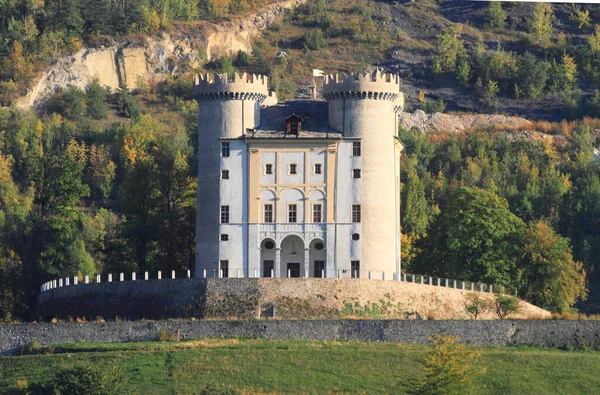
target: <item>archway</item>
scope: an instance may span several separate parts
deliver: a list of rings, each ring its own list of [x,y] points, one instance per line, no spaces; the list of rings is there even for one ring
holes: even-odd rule
[[[305,270],[304,265],[304,243],[301,237],[294,235],[289,235],[281,242],[280,259],[281,264],[280,267],[280,273],[281,277],[302,277]]]
[[[260,277],[267,277],[265,278],[275,277],[276,246],[275,240],[270,239],[266,239],[261,242],[260,249]]]
[[[310,242],[309,255],[310,277],[320,278],[323,277],[327,277],[327,269],[325,259],[325,245],[322,239],[315,239]]]

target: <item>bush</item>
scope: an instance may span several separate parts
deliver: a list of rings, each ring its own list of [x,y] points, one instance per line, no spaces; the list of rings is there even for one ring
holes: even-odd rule
[[[445,336],[437,335],[432,340],[435,348],[420,361],[424,375],[423,379],[416,388],[416,392],[420,394],[432,394],[463,393],[465,388],[470,386],[474,378],[480,374],[485,373],[486,369],[475,367],[479,359],[480,354],[467,348],[464,344],[457,344],[458,337],[454,336]]]
[[[38,341],[36,340],[32,340],[22,347],[22,354],[27,355],[37,354],[42,348]]]
[[[236,67],[247,67],[249,64],[249,57],[247,53],[239,49],[236,59],[234,63]]]
[[[141,111],[139,105],[135,100],[131,94],[128,89],[124,88],[118,95],[117,102],[118,107],[122,114],[129,118],[137,119],[141,116]]]
[[[504,319],[509,315],[517,312],[520,310],[519,301],[518,299],[512,296],[506,295],[497,295],[495,301],[494,309],[499,319]]]
[[[119,395],[127,392],[126,390],[127,378],[114,366],[107,370],[103,371],[90,365],[78,366],[60,369],[55,375],[50,385],[55,394],[61,394],[70,395],[74,394],[97,395]]]
[[[303,40],[303,45],[306,50],[319,50],[324,46],[325,42],[322,31],[319,29],[315,29],[304,34]]]
[[[100,83],[98,78],[94,78],[86,88],[87,115],[92,118],[98,120],[106,118],[107,112],[107,107],[105,102],[106,98],[106,93],[105,89],[101,87]]]
[[[465,309],[469,314],[473,315],[474,319],[478,319],[480,315],[492,309],[492,305],[489,300],[483,297],[481,293],[477,292],[470,292],[466,297]]]

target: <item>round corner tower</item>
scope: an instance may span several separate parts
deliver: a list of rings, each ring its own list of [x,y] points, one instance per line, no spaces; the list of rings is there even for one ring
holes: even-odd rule
[[[244,233],[243,224],[247,223],[247,219],[235,200],[244,196],[247,186],[243,178],[235,179],[228,185],[235,185],[237,190],[224,190],[220,183],[223,162],[228,160],[227,166],[239,166],[239,171],[231,172],[234,177],[242,177],[245,166],[247,152],[243,138],[247,129],[253,129],[259,126],[261,113],[260,109],[261,103],[268,95],[268,81],[267,76],[235,73],[233,81],[229,81],[226,74],[198,76],[194,79],[193,94],[199,105],[198,148],[198,182],[196,228],[196,276],[205,271],[211,275],[219,268],[219,236],[222,232],[221,206],[230,204],[231,210],[228,214],[226,233],[235,240],[243,238]]]
[[[334,129],[343,133],[344,137],[360,141],[362,165],[361,214],[362,240],[362,260],[360,270],[375,272],[378,276],[384,271],[391,279],[391,274],[400,272],[400,203],[399,186],[401,145],[397,138],[398,122],[397,111],[402,107],[403,95],[400,90],[400,76],[383,73],[377,70],[372,73],[333,75],[326,76],[323,88],[323,95],[327,99],[329,110],[329,125]]]

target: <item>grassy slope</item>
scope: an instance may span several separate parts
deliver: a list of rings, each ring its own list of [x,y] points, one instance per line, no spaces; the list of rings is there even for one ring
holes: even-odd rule
[[[57,348],[57,354],[0,358],[0,393],[9,393],[19,379],[27,379],[29,383],[45,382],[57,368],[84,362],[105,366],[115,363],[130,375],[130,384],[137,392],[146,394],[187,393],[197,391],[210,381],[226,384],[252,393],[261,392],[290,393],[370,393],[405,392],[410,389],[410,382],[419,376],[419,360],[431,346],[381,343],[285,341],[245,339],[219,339],[176,343],[74,344]],[[547,349],[488,347],[480,347],[482,365],[487,367],[487,373],[478,379],[476,393],[506,394],[511,393],[595,393],[600,383],[600,354],[591,352],[571,352]]]

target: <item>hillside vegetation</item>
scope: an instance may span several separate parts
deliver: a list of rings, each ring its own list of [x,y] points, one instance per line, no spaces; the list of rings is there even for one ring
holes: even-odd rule
[[[181,274],[194,269],[196,190],[197,105],[191,95],[191,74],[180,74],[161,82],[149,81],[132,90],[107,91],[95,80],[84,89],[66,87],[38,109],[24,112],[9,108],[0,109],[0,321],[36,319],[31,314],[40,284],[53,278],[86,274],[177,270]],[[459,133],[427,133],[399,130],[406,148],[402,166],[403,262],[405,269],[438,276],[491,283],[552,311],[566,311],[590,292],[590,304],[580,307],[597,312],[596,289],[600,251],[600,170],[593,151],[598,144],[599,121],[589,118],[571,122],[536,122],[526,129],[497,127]],[[374,64],[402,74],[411,107],[429,111],[451,109],[497,109],[521,114],[561,116],[559,108],[574,109],[570,116],[592,113],[595,58],[591,54],[597,8],[590,8],[589,23],[576,24],[575,10],[565,5],[543,8],[530,4],[502,4],[508,17],[491,20],[489,6],[483,3],[417,1],[401,3],[311,0],[293,10],[255,43],[252,53],[239,52],[231,58],[206,59],[196,71],[255,71],[271,75],[274,88],[285,98],[307,84],[313,67],[331,71],[357,71]],[[110,18],[86,17],[86,11],[102,9],[74,0],[36,2],[15,0],[2,3],[2,100],[8,105],[30,85],[34,73],[60,54],[66,54],[82,45],[99,45],[103,40],[157,33],[172,26],[183,29],[201,18],[216,20],[250,12],[264,2],[155,2],[148,0],[117,2],[106,0]],[[115,27],[124,3],[128,11],[146,9],[149,22],[127,18],[122,31]],[[543,36],[530,26],[534,11],[550,20],[552,27],[549,37],[547,23],[538,24]],[[541,72],[522,74],[535,66],[547,70],[544,84],[526,79],[527,75],[540,76]],[[193,4],[189,15],[179,14],[163,4]],[[561,102],[565,92],[583,98],[570,107]],[[87,27],[93,22],[107,22],[102,31]],[[218,11],[207,4],[224,4]]]
[[[54,354],[0,357],[0,393],[43,393],[56,374],[69,368],[93,366],[106,372],[108,378],[119,378],[120,392],[151,394],[195,393],[206,394],[264,394],[415,393],[414,389],[423,378],[419,363],[432,348],[428,345],[352,342],[285,341],[254,339],[211,339],[195,341],[150,343],[95,344],[78,343],[56,346]],[[600,383],[597,372],[600,367],[600,356],[597,352],[571,351],[518,347],[470,347],[468,351],[479,353],[481,357],[468,359],[469,365],[486,371],[475,378],[471,387],[461,393],[493,394],[522,393],[547,393],[578,394],[593,393]]]

